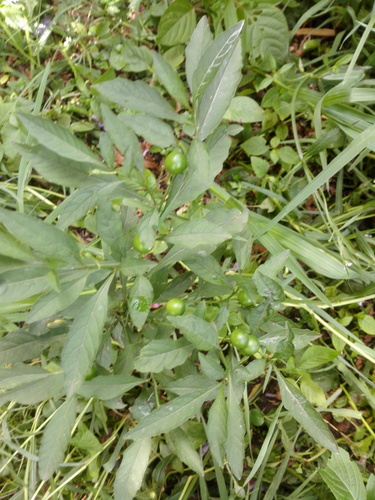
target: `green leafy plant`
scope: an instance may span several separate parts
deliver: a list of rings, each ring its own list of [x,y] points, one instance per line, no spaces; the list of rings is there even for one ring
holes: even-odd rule
[[[270,4],[224,2],[221,10],[212,7],[214,37],[206,15],[198,20],[192,2],[177,0],[166,6],[162,1],[137,12],[141,2],[130,2],[137,13],[133,25],[158,46],[158,52],[131,40],[128,46],[111,50],[110,63],[121,75],[109,70],[95,78],[89,93],[90,107],[101,126],[83,132],[51,113],[40,116],[44,82],[39,103],[29,107],[22,101],[9,107],[9,124],[3,127],[7,182],[2,182],[3,198],[0,209],[0,314],[2,333],[0,340],[0,383],[4,442],[0,467],[6,495],[25,491],[33,498],[80,495],[117,499],[172,498],[266,498],[372,498],[375,477],[367,471],[363,482],[353,456],[370,455],[372,430],[374,350],[362,333],[373,335],[371,304],[359,312],[357,304],[374,299],[372,234],[359,225],[374,215],[367,158],[371,160],[375,128],[369,104],[374,96],[363,68],[356,66],[375,19],[369,12],[359,46],[350,62],[335,51],[313,62],[289,56],[288,12]],[[308,14],[325,14],[329,1],[312,4],[295,26],[295,33]],[[344,188],[347,171],[356,175],[358,200]],[[357,428],[351,443],[339,425],[343,420]],[[306,140],[297,129],[308,121],[315,138]],[[337,174],[336,191],[333,202],[326,189]],[[144,161],[149,154],[157,167],[154,174]],[[134,79],[132,73],[150,72],[147,77]],[[177,70],[185,57],[184,74]],[[165,176],[160,167],[164,166],[173,176]],[[10,178],[17,170],[17,186]],[[355,316],[356,328],[347,329]],[[9,148],[9,136],[17,138]],[[155,17],[160,21],[154,34]]]

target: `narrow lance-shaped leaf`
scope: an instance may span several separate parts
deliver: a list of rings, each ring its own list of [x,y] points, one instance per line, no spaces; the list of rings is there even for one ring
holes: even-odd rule
[[[213,457],[222,468],[224,466],[225,446],[227,436],[227,421],[228,411],[224,393],[224,388],[221,387],[220,391],[209,411],[207,427],[207,436],[210,447],[211,453]]]
[[[153,62],[155,67],[156,75],[171,96],[178,102],[182,104],[185,108],[189,108],[189,103],[185,87],[181,79],[175,69],[171,66],[169,62],[165,60],[163,56],[156,52],[152,51]]]
[[[203,140],[207,138],[215,129],[219,125],[233,98],[241,77],[242,59],[241,44],[237,41],[237,45],[234,49],[229,59],[225,60],[217,73],[202,95],[199,99],[198,110],[198,139]]]
[[[136,279],[130,292],[129,312],[132,321],[139,331],[146,321],[148,316],[153,297],[153,289],[151,284],[147,278],[143,276],[138,276]]]
[[[194,391],[176,398],[155,410],[148,415],[134,428],[128,432],[127,439],[137,439],[145,437],[151,437],[163,433],[168,432],[178,427],[191,418],[198,412],[204,402],[212,398],[218,389],[218,384],[213,384],[212,386],[203,391]]]
[[[38,142],[57,154],[65,158],[69,158],[75,161],[88,162],[100,168],[102,164],[91,150],[71,132],[61,126],[41,117],[24,114],[17,114],[18,118],[26,128],[31,136],[35,138]]]
[[[77,409],[77,402],[74,396],[67,400],[58,408],[45,428],[42,439],[39,455],[39,474],[42,480],[47,481],[55,471],[59,464],[63,461],[65,452],[70,440],[71,434],[75,421]]]
[[[116,475],[114,486],[114,500],[132,500],[140,488],[146,471],[151,451],[151,439],[147,437],[145,438],[136,440],[127,448],[123,454],[121,463]]]
[[[142,349],[139,356],[135,359],[135,369],[142,372],[149,372],[158,373],[166,369],[172,369],[184,363],[194,348],[191,344],[184,339],[175,340],[163,339],[158,340],[153,340],[144,347]]]
[[[113,277],[111,276],[85,305],[77,316],[72,325],[62,352],[61,362],[65,377],[65,383],[68,396],[74,394],[82,383],[85,375],[92,365],[100,345],[102,332],[103,327],[107,316],[108,298],[108,290]]]
[[[3,209],[0,209],[0,222],[5,226],[7,230],[22,242],[30,246],[42,254],[65,260],[73,258],[79,259],[79,247],[73,237],[65,233],[53,226],[35,217],[21,213]]]
[[[241,479],[243,470],[244,452],[244,440],[245,428],[243,414],[239,404],[238,398],[236,397],[233,377],[232,374],[229,378],[227,402],[227,439],[225,443],[225,449],[228,461],[232,471],[236,478]]]
[[[205,350],[209,350],[215,347],[218,347],[218,334],[215,328],[211,324],[199,317],[192,314],[186,314],[182,316],[167,316],[168,320],[174,327],[179,329],[183,333],[187,340],[193,344],[198,349]]]
[[[170,431],[169,436],[172,442],[173,447],[178,458],[194,471],[198,474],[203,477],[204,473],[203,467],[202,460],[192,445],[188,437],[184,431],[179,428]]]
[[[206,16],[203,16],[198,23],[192,35],[189,43],[185,50],[186,58],[186,78],[191,91],[193,88],[193,75],[199,64],[201,56],[207,47],[212,41],[212,36]]]
[[[328,429],[322,418],[297,388],[290,382],[282,377],[278,371],[277,376],[280,388],[283,405],[290,411],[292,416],[301,424],[308,434],[322,446],[328,449],[334,453],[338,452],[336,441]]]

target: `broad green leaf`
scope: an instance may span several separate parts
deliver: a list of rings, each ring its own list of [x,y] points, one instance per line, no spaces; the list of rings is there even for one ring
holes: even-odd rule
[[[180,122],[181,118],[173,109],[162,97],[159,92],[142,81],[133,81],[119,77],[115,79],[92,86],[108,100],[125,108],[133,111],[150,114],[159,118],[172,120]]]
[[[103,446],[94,434],[81,422],[80,422],[78,427],[78,431],[70,441],[71,445],[89,453],[89,454],[93,454],[99,452],[103,450]]]
[[[151,451],[151,439],[148,437],[143,437],[136,440],[129,446],[127,448],[123,454],[121,463],[116,475],[114,486],[114,500],[133,500],[136,494],[140,488],[146,471]]]
[[[327,403],[325,395],[322,387],[315,383],[307,373],[304,373],[300,380],[300,388],[302,393],[307,399],[310,403],[318,407],[325,408],[327,407]]]
[[[95,222],[96,230],[101,239],[109,246],[109,249],[114,259],[119,260],[125,255],[126,251],[127,242],[124,234],[122,221],[119,212],[114,209],[112,203],[108,199],[100,198],[95,216]]]
[[[128,173],[135,166],[138,170],[143,171],[144,165],[144,160],[139,141],[136,134],[126,121],[126,119],[122,120],[111,111],[108,106],[102,104],[101,107],[102,115],[104,124],[112,142],[124,156],[123,166]]]
[[[210,255],[206,257],[198,257],[193,260],[188,260],[182,259],[189,268],[196,274],[201,278],[206,281],[214,284],[226,286],[228,288],[228,292],[230,292],[234,285],[231,279],[225,275],[220,265],[217,261],[213,256]]]
[[[142,259],[138,258],[127,257],[121,261],[120,270],[124,276],[136,276],[145,274],[156,266],[155,262]]]
[[[127,433],[126,437],[129,439],[136,439],[150,437],[168,432],[180,426],[195,415],[200,409],[204,402],[210,400],[217,388],[216,385],[204,390],[198,390],[178,397],[161,406],[146,416],[143,420]]]
[[[17,117],[25,127],[30,135],[34,138],[41,144],[63,158],[68,158],[77,162],[85,162],[90,163],[96,167],[101,168],[102,164],[97,157],[82,141],[75,137],[72,132],[53,122],[44,118],[32,115],[22,114],[18,114]]]
[[[106,172],[105,167],[102,163],[98,166],[92,163],[77,161],[71,158],[64,157],[49,149],[42,144],[33,146],[21,145],[17,145],[17,149],[22,153],[23,157],[27,159],[38,173],[49,182],[66,187],[74,187],[81,188],[94,185],[107,180],[110,176]]]
[[[191,469],[203,478],[204,472],[202,460],[194,448],[185,432],[181,428],[177,428],[169,432],[169,436],[174,450],[177,457]]]
[[[177,102],[181,103],[183,107],[188,108],[189,106],[189,102],[184,84],[175,69],[170,65],[162,55],[152,50],[152,54],[155,71],[158,78],[168,92]]]
[[[198,350],[209,350],[219,345],[218,338],[218,334],[216,330],[211,324],[199,317],[192,314],[184,314],[186,315],[173,317],[174,316],[167,316],[168,321],[176,328],[182,332],[188,341],[192,343]]]
[[[3,209],[0,209],[0,222],[6,227],[8,231],[21,241],[42,254],[63,260],[79,259],[79,248],[77,243],[72,236],[61,231],[54,226],[50,225],[35,217],[21,213],[16,212]]]
[[[375,335],[375,319],[371,316],[367,314],[361,313],[358,316],[358,322],[360,329],[364,331],[366,334],[371,335]]]
[[[157,41],[159,45],[172,46],[187,42],[193,32],[196,25],[196,19],[193,6],[188,0],[175,0],[166,10],[163,14],[159,22],[158,28]]]
[[[243,96],[238,96],[233,98],[228,109],[227,110],[224,115],[223,118],[227,120],[242,123],[247,123],[262,122],[264,116],[264,112],[260,105],[253,99],[249,97]]]
[[[212,36],[206,16],[203,16],[198,23],[191,37],[185,52],[186,56],[186,78],[190,89],[192,92],[193,84],[193,76],[199,64],[201,56],[207,47],[212,41]]]
[[[281,61],[287,56],[289,45],[289,34],[288,25],[284,14],[279,8],[269,5],[264,5],[256,6],[256,15],[250,17],[251,23],[248,24],[246,31],[246,50],[249,52],[251,60],[254,61],[259,57],[265,58],[269,56]]]
[[[142,137],[151,144],[163,148],[168,147],[176,144],[176,140],[171,127],[160,119],[147,114],[139,113],[135,114],[125,113],[120,113],[118,116],[119,120],[123,122],[134,131],[136,135]]]
[[[258,294],[270,301],[271,305],[277,303],[279,303],[286,298],[285,297],[284,291],[281,285],[275,280],[265,275],[260,272],[255,272],[253,278],[258,290]]]
[[[113,277],[111,275],[101,287],[82,308],[75,319],[68,334],[61,357],[61,364],[64,372],[66,389],[68,397],[74,394],[81,385],[87,372],[92,365],[96,356],[101,342],[102,330],[107,317],[108,297],[108,290]]]
[[[49,216],[53,220],[59,216],[59,219],[56,225],[61,229],[65,229],[86,215],[88,211],[94,207],[100,199],[104,198],[106,199],[121,198],[123,205],[138,208],[147,208],[147,204],[143,202],[144,198],[140,196],[135,192],[125,187],[122,181],[119,182],[103,183],[76,190],[59,205]]]
[[[51,373],[38,366],[32,366],[26,365],[22,363],[16,363],[13,367],[9,368],[0,368],[0,389],[4,390],[8,390],[30,382],[49,377]]]
[[[341,448],[338,448],[338,453],[334,455],[328,460],[327,465],[324,469],[319,469],[319,473],[337,500],[366,500],[367,496],[361,473],[358,467],[350,458],[348,452]]]
[[[202,374],[214,380],[222,380],[225,376],[225,372],[223,368],[220,363],[220,359],[216,356],[212,356],[211,353],[215,353],[215,351],[210,351],[207,355],[203,355],[200,351],[198,354],[200,365],[200,370]]]
[[[47,376],[24,384],[0,394],[0,406],[10,401],[12,401],[26,405],[33,405],[50,398],[57,398],[61,396],[63,391],[63,374],[59,372],[60,373],[51,373]]]
[[[193,75],[191,88],[194,100],[200,97],[215,77],[221,68],[225,67],[230,60],[234,50],[237,46],[244,22],[240,22],[215,38],[207,47],[202,54],[200,58],[196,60],[196,68]],[[202,27],[202,35],[198,38],[193,47],[195,48],[201,37],[206,45],[209,37],[207,29]],[[200,55],[200,50],[197,54]]]
[[[258,156],[264,154],[269,150],[266,139],[260,136],[251,137],[241,144],[241,147],[249,157]]]
[[[11,235],[0,230],[0,255],[7,256],[16,259],[27,261],[31,261],[35,259],[35,257],[32,252],[22,245]]]
[[[174,393],[180,396],[189,394],[193,392],[200,391],[205,389],[210,390],[215,384],[212,379],[207,377],[203,375],[189,375],[185,377],[180,378],[165,385],[165,389]]]
[[[311,369],[330,362],[334,360],[339,354],[339,352],[335,350],[323,346],[319,346],[315,345],[308,348],[303,354],[297,366],[299,370],[308,372]]]
[[[166,340],[153,340],[142,349],[139,355],[135,360],[135,369],[141,372],[149,372],[158,373],[166,369],[172,369],[184,363],[192,351],[194,347],[184,339],[174,340],[164,339]]]
[[[233,98],[241,78],[242,58],[241,45],[239,40],[230,57],[224,60],[218,71],[202,95],[199,99],[198,110],[198,121],[197,125],[198,131],[198,139],[203,140],[207,138],[215,129],[219,125]]]
[[[166,241],[173,244],[177,244],[186,248],[194,248],[200,244],[203,240],[207,243],[215,245],[218,245],[231,237],[231,235],[228,230],[224,229],[218,225],[210,222],[205,219],[198,220],[192,220],[179,225],[171,234],[167,236]]]
[[[2,304],[8,304],[14,302],[18,302],[26,298],[30,297],[50,288],[50,283],[48,279],[48,269],[41,267],[40,268],[26,267],[16,270],[2,273],[0,277],[0,300]]]
[[[88,398],[94,397],[103,400],[111,399],[124,394],[134,387],[138,386],[144,382],[143,380],[132,376],[118,375],[101,375],[103,376],[98,376],[88,381],[83,382],[77,391],[82,396]]]
[[[80,279],[61,284],[61,292],[50,291],[46,294],[41,296],[30,310],[27,318],[27,322],[30,323],[52,316],[72,304],[80,295],[84,287],[87,277],[86,272],[83,276],[79,272],[79,278]]]
[[[66,336],[66,334],[58,333],[54,333],[54,332],[43,335],[35,335],[19,330],[7,334],[6,336],[0,339],[0,364],[11,363],[13,364],[19,362],[33,359],[39,357],[43,350],[45,348],[56,342],[61,342]]]
[[[244,452],[244,443],[245,427],[242,409],[241,409],[234,385],[235,383],[233,376],[231,375],[228,382],[227,409],[227,438],[225,444],[226,455],[232,472],[237,479],[241,479],[243,470]]]
[[[309,435],[318,443],[332,452],[337,454],[338,450],[336,442],[319,413],[318,413],[301,393],[292,383],[285,379],[277,371],[277,376],[278,380],[283,404],[290,412],[294,419],[298,421]]]
[[[39,475],[42,480],[47,481],[53,475],[59,464],[63,461],[65,452],[68,446],[75,421],[77,410],[77,402],[75,396],[66,400],[55,412],[45,428],[40,446],[38,467],[39,471]]]
[[[140,330],[146,321],[149,313],[150,308],[153,298],[153,289],[151,284],[147,278],[143,276],[138,276],[135,281],[130,291],[129,298],[129,311],[131,319],[135,326]]]
[[[216,398],[211,407],[208,414],[208,420],[206,432],[207,432],[207,437],[210,447],[211,453],[213,457],[222,468],[224,466],[225,450],[225,445],[227,438],[227,425],[228,411],[224,393],[224,387],[222,386],[219,393]]]

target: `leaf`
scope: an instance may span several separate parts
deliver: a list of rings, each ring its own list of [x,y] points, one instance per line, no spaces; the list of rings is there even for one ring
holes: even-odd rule
[[[168,243],[177,244],[186,248],[194,248],[200,244],[201,244],[202,240],[209,244],[218,245],[231,237],[231,235],[228,230],[224,229],[218,225],[204,219],[193,220],[180,224],[166,239]]]
[[[63,383],[63,374],[59,372],[60,373],[51,373],[47,376],[21,385],[4,393],[0,394],[0,406],[10,401],[11,401],[26,405],[33,405],[50,398],[57,398],[62,395]]]
[[[188,375],[170,382],[165,385],[165,390],[171,391],[179,396],[187,394],[205,389],[209,389],[213,387],[215,383],[212,379],[200,374],[198,375]]]
[[[178,122],[182,119],[162,97],[158,91],[141,81],[132,81],[119,77],[115,79],[94,85],[92,86],[108,100],[121,106],[126,109],[138,112],[143,112],[157,117],[163,119],[173,120]]]
[[[194,9],[192,4],[186,0],[175,0],[166,10],[161,17],[158,27],[157,41],[159,45],[171,46],[187,42],[192,34],[196,24],[196,19]]]
[[[108,298],[108,290],[113,278],[111,275],[101,287],[82,308],[74,320],[66,340],[61,357],[61,363],[65,377],[65,384],[68,397],[76,392],[82,383],[87,372],[91,366],[97,354],[101,341],[102,330],[107,316]]]
[[[0,389],[5,390],[13,389],[13,388],[24,385],[26,383],[34,381],[45,378],[50,376],[50,372],[49,372],[38,366],[32,366],[26,365],[22,363],[16,363],[13,367],[9,368],[0,368]]]
[[[5,337],[0,339],[0,364],[11,363],[13,364],[19,362],[33,359],[39,357],[43,350],[50,345],[65,338],[66,334],[56,334],[55,332],[44,335],[34,335],[20,330],[8,333]]]
[[[11,235],[0,230],[0,254],[3,256],[7,256],[16,259],[27,261],[31,261],[35,259],[35,257],[32,252],[22,245]]]
[[[271,306],[278,304],[285,299],[285,295],[283,289],[279,283],[273,279],[265,275],[260,272],[255,272],[253,278],[257,288],[259,294],[263,297],[270,301]]]
[[[102,164],[97,157],[82,141],[77,138],[67,129],[44,118],[37,116],[18,113],[17,117],[25,127],[31,136],[36,139],[39,143],[63,158],[68,158],[76,162],[85,162],[90,163],[97,168],[101,168]]]
[[[241,45],[238,41],[229,59],[225,59],[217,73],[202,95],[199,99],[198,110],[198,139],[203,140],[209,136],[215,129],[219,125],[233,98],[241,78],[242,58]]]
[[[189,108],[189,102],[184,84],[176,71],[164,57],[158,53],[154,51],[152,51],[153,62],[157,77],[171,96],[185,108]]]
[[[227,439],[227,425],[228,411],[224,393],[224,387],[222,386],[218,395],[210,408],[208,415],[208,420],[206,432],[207,432],[207,438],[209,443],[212,456],[217,462],[221,468],[224,466],[225,448],[225,444]]]
[[[129,298],[129,311],[131,319],[135,326],[140,330],[146,321],[148,316],[153,297],[153,289],[151,284],[148,279],[143,276],[138,276],[135,281],[130,291]]]
[[[153,411],[148,415],[130,431],[126,435],[127,439],[137,439],[141,437],[151,437],[168,432],[180,426],[195,415],[199,410],[204,402],[210,399],[219,385],[215,384],[210,387],[203,390],[197,390],[177,397]]]
[[[308,348],[303,354],[297,366],[299,370],[307,372],[313,368],[328,363],[332,361],[339,355],[338,351],[323,346],[319,346],[315,345]]]
[[[78,431],[75,435],[70,441],[71,445],[89,453],[90,454],[94,454],[103,450],[103,446],[93,433],[81,422],[80,422],[78,427]]]
[[[75,421],[77,410],[77,402],[75,396],[66,400],[55,412],[45,428],[42,438],[39,454],[39,462],[38,466],[40,478],[44,481],[50,479],[60,463],[63,461],[65,452],[68,446]]]
[[[176,140],[171,127],[163,121],[158,118],[142,113],[133,114],[127,113],[120,113],[118,117],[120,121],[121,121],[133,130],[137,135],[142,137],[151,144],[163,148],[168,147],[176,144]]]
[[[184,339],[174,340],[164,339],[166,340],[153,340],[142,349],[139,355],[135,360],[135,369],[141,372],[149,372],[158,373],[166,369],[172,369],[184,363],[192,351],[194,347]]]
[[[103,400],[111,399],[124,394],[134,387],[138,386],[144,382],[143,380],[133,376],[117,375],[104,375],[95,377],[88,381],[83,382],[77,391],[80,395],[89,399],[93,397]]]
[[[143,172],[144,164],[144,160],[139,142],[134,131],[133,130],[126,121],[126,119],[121,120],[120,116],[116,116],[106,105],[102,104],[101,109],[104,124],[112,142],[124,156],[123,166],[129,172],[134,166],[139,170]]]
[[[218,334],[215,328],[211,324],[197,316],[190,314],[184,314],[186,315],[175,317],[171,316],[167,316],[168,321],[176,328],[182,332],[189,342],[191,342],[197,349],[204,350],[209,350],[219,345]]]
[[[86,282],[87,276],[86,271],[83,276],[81,275],[80,277],[66,283],[61,284],[61,292],[50,291],[46,294],[41,296],[33,306],[30,311],[27,318],[27,322],[30,323],[52,316],[61,311],[73,303],[78,298],[82,291]]]
[[[6,227],[8,231],[21,241],[42,254],[64,260],[79,259],[79,247],[73,237],[65,233],[53,226],[42,221],[32,216],[7,210],[0,208],[0,222]]]
[[[198,355],[200,366],[200,372],[204,375],[214,380],[220,380],[225,377],[225,373],[223,367],[221,366],[219,358],[217,356],[213,356],[210,354],[215,352],[211,350],[207,355],[203,355],[200,351]]]
[[[243,22],[240,22],[228,29],[213,40],[204,51],[199,60],[197,57],[196,68],[193,75],[191,89],[194,100],[197,100],[204,92],[215,77],[221,68],[226,66],[238,44],[239,37],[243,27]],[[207,45],[208,40],[208,33],[206,28],[202,28],[202,37]],[[194,40],[194,46],[196,49],[196,43]]]
[[[42,144],[33,146],[23,145],[17,145],[17,148],[24,158],[28,160],[36,171],[49,182],[66,187],[75,187],[80,188],[95,185],[108,179],[105,168],[103,164],[99,166],[92,163],[75,161],[74,159],[64,157],[49,149]]]
[[[277,376],[279,384],[283,405],[290,411],[292,416],[299,422],[310,436],[322,446],[334,453],[338,452],[336,441],[328,429],[322,418],[319,414],[293,384],[284,378],[277,371]]]
[[[185,432],[181,428],[177,428],[169,432],[169,436],[175,453],[179,459],[187,465],[195,472],[202,477],[204,476],[204,472],[202,460],[194,448]]]
[[[142,275],[148,272],[156,266],[155,262],[142,259],[138,258],[127,257],[121,261],[120,270],[124,276],[135,276]]]
[[[212,256],[210,255],[206,257],[198,257],[193,260],[188,260],[182,259],[189,268],[196,274],[201,278],[209,282],[214,284],[226,286],[228,289],[228,294],[233,288],[233,283],[230,277],[226,276],[217,260]]]
[[[322,469],[319,469],[319,473],[337,500],[366,500],[367,496],[362,477],[358,467],[354,462],[350,460],[349,454],[343,448],[338,448],[338,453],[334,455],[328,460],[326,468]]]
[[[151,440],[148,436],[135,441],[129,446],[127,448],[123,454],[121,463],[116,475],[114,486],[114,500],[132,500],[142,485],[143,478],[146,472],[150,454],[151,452]]]
[[[186,58],[185,68],[186,70],[186,78],[190,89],[192,92],[193,82],[193,76],[199,64],[202,55],[206,48],[212,41],[212,36],[206,16],[203,16],[198,23],[191,37],[188,45],[185,50]]]
[[[0,299],[2,304],[8,304],[14,302],[18,302],[26,298],[30,297],[50,288],[50,284],[48,280],[48,269],[41,267],[25,267],[19,270],[9,271],[1,274],[0,281]]]
[[[288,25],[285,16],[281,10],[271,5],[261,5],[256,7],[256,16],[251,16],[252,22],[247,26],[246,35],[246,49],[249,53],[252,61],[255,61],[259,57],[265,58],[271,56],[278,60],[282,60],[287,56],[289,44],[289,36]]]
[[[371,316],[367,314],[361,313],[357,315],[358,319],[358,323],[361,330],[367,334],[370,335],[375,335],[375,319]]]
[[[316,406],[323,408],[327,408],[327,403],[325,395],[323,389],[311,379],[310,375],[305,373],[300,380],[300,388],[302,393],[308,400],[308,401]]]
[[[229,378],[228,386],[227,407],[227,438],[225,444],[226,455],[232,472],[237,479],[241,479],[243,470],[244,452],[244,440],[245,428],[243,414],[239,404],[234,385],[235,382],[232,375]]]
[[[230,121],[242,123],[249,123],[262,122],[264,117],[264,112],[260,105],[253,99],[249,97],[243,96],[238,96],[233,98],[228,109],[224,114],[223,118]]]

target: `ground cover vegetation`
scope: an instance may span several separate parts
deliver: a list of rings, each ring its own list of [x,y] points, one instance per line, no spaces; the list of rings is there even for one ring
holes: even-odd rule
[[[221,0],[77,1],[1,0],[0,117],[0,398],[1,410],[0,497],[6,499],[123,499],[374,500],[375,395],[374,240],[375,81],[373,72],[375,12],[371,1],[347,0]]]

